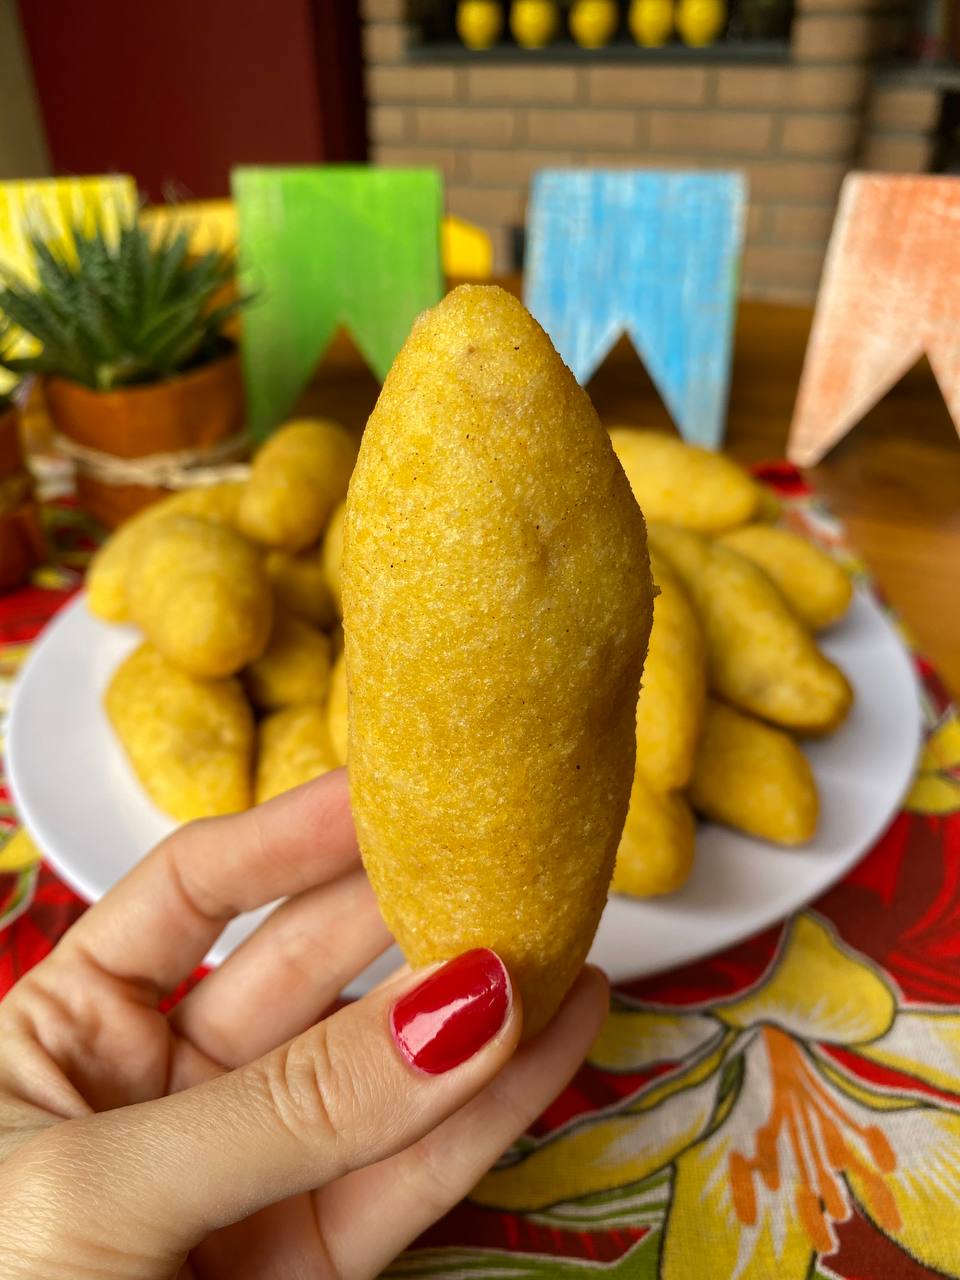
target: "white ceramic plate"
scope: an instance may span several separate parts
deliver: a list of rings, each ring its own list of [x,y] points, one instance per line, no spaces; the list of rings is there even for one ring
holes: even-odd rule
[[[816,896],[844,874],[873,843],[894,814],[912,778],[920,740],[921,717],[914,668],[888,619],[872,598],[859,592],[846,619],[823,639],[823,647],[852,680],[856,695],[850,718],[833,737],[806,746],[821,795],[821,823],[815,840],[799,850],[783,850],[709,823],[700,828],[695,874],[682,892],[664,901],[640,902],[614,897],[608,904],[590,957],[618,981],[678,965],[729,945],[777,921]],[[94,620],[81,596],[65,608],[42,633],[21,673],[12,700],[7,739],[7,763],[14,800],[28,830],[58,873],[86,899],[98,900],[173,824],[151,804],[132,772],[102,710],[102,694],[116,665],[137,643],[136,633]],[[261,919],[267,908],[232,922],[210,954],[211,962],[219,962]],[[399,963],[398,953],[391,949],[349,989],[362,992]]]

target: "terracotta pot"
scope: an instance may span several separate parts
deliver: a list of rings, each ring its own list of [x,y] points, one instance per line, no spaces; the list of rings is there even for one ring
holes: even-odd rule
[[[32,496],[32,482],[24,466],[19,435],[18,415],[14,409],[0,412],[0,591],[7,591],[23,583],[32,571],[45,557],[45,546],[40,517]]]
[[[63,378],[50,378],[46,384],[46,403],[58,432],[83,446],[127,459],[213,446],[243,430],[245,416],[244,395],[238,355],[234,352],[190,372],[157,383],[100,392]],[[113,527],[136,511],[165,495],[166,490],[147,486],[111,484],[78,466],[77,495],[80,505],[108,527]]]
[[[12,407],[5,410],[0,409],[0,479],[24,469],[22,449],[20,440],[18,412]]]

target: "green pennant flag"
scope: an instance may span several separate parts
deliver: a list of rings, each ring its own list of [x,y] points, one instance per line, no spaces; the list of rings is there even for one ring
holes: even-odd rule
[[[257,296],[243,320],[243,355],[251,432],[259,438],[269,433],[289,411],[304,388],[339,325],[345,325],[376,376],[383,379],[418,313],[440,300],[443,290],[440,256],[440,227],[443,197],[441,176],[434,170],[370,168],[362,165],[287,168],[245,167],[234,170],[231,181],[238,214],[238,256],[241,287]]]

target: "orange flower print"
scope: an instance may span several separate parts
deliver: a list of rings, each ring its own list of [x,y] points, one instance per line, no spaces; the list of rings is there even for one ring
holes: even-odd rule
[[[806,1233],[818,1252],[830,1253],[837,1246],[829,1224],[848,1217],[842,1179],[853,1174],[862,1178],[868,1190],[873,1216],[886,1231],[896,1231],[901,1225],[899,1213],[882,1177],[896,1168],[896,1157],[885,1135],[875,1124],[860,1125],[825,1088],[793,1039],[777,1027],[765,1026],[760,1033],[770,1066],[772,1093],[770,1118],[756,1131],[754,1153],[750,1160],[738,1150],[729,1155],[728,1170],[732,1200],[737,1217],[744,1226],[755,1227],[758,1217],[757,1185],[761,1182],[770,1190],[779,1191],[782,1184],[779,1149],[783,1138],[799,1178],[794,1191],[794,1206]],[[866,1147],[866,1159],[857,1152],[860,1146]]]
[[[661,1067],[656,1079],[607,1109],[582,1116],[507,1156],[480,1184],[472,1197],[482,1205],[531,1214],[543,1221],[566,1225],[586,1215],[600,1226],[605,1204],[617,1217],[659,1204],[659,1252],[653,1269],[641,1272],[665,1280],[804,1280],[817,1256],[837,1249],[836,1225],[850,1218],[855,1205],[876,1227],[920,1262],[950,1277],[960,1275],[960,1010],[898,1006],[898,993],[886,973],[842,943],[824,920],[810,912],[797,916],[786,929],[777,955],[759,982],[736,997],[708,1008],[672,1009],[629,1003],[614,1010],[590,1055],[604,1071],[639,1072]]]

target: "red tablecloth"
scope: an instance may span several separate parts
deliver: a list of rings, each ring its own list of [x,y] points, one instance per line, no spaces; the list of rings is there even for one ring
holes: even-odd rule
[[[576,1080],[465,1202],[393,1265],[389,1275],[453,1277],[662,1277],[666,1280],[822,1280],[829,1277],[887,1280],[960,1274],[960,720],[936,674],[918,657],[928,735],[916,785],[884,836],[842,882],[786,923],[695,965],[618,988],[608,1024]],[[0,990],[47,953],[84,904],[16,840],[0,850]],[[61,506],[46,512],[59,557],[32,587],[0,600],[0,679],[8,685],[32,637],[78,586],[93,533],[79,514]],[[862,574],[836,523],[789,467],[772,466],[763,474],[787,499],[786,516]],[[3,825],[12,834],[17,823],[4,790]]]

